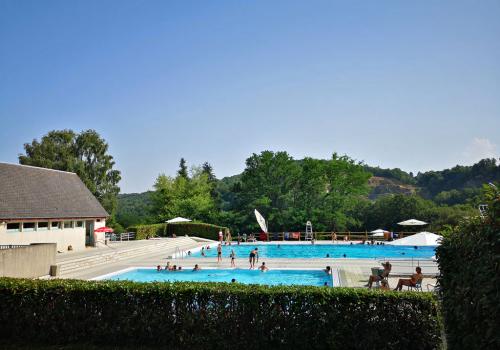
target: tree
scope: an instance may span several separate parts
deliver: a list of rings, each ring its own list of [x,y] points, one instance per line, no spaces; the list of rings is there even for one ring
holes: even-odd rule
[[[177,173],[178,175],[179,176],[185,179],[188,179],[188,171],[185,159],[183,158],[181,158],[179,166],[179,169]]]
[[[190,178],[186,178],[180,174],[173,178],[160,173],[154,185],[155,190],[152,195],[154,212],[159,222],[163,222],[174,217],[181,216],[206,222],[210,222],[216,214],[216,209],[215,204],[210,192],[212,188],[205,173],[199,168],[192,169]]]
[[[29,165],[66,171],[75,172],[112,217],[116,208],[116,198],[120,190],[118,184],[121,179],[120,171],[113,169],[115,164],[112,156],[108,154],[108,145],[95,130],[82,131],[80,135],[70,130],[53,130],[48,133],[39,141],[35,139],[30,143],[24,144],[25,154],[19,154],[19,164]]]
[[[239,209],[246,222],[246,229],[256,230],[257,226],[253,217],[253,211],[256,207],[268,220],[270,225],[270,230],[284,230],[289,228],[292,220],[293,198],[298,176],[300,172],[300,166],[285,152],[278,152],[264,151],[260,155],[254,154],[246,160],[246,168],[243,173],[241,179],[241,187],[238,201],[241,205]]]
[[[245,217],[243,221],[245,229],[253,230],[258,229],[253,216],[253,209],[257,208],[269,221],[270,230],[278,231],[303,229],[307,220],[312,221],[318,230],[344,229],[352,220],[347,216],[347,212],[353,207],[358,197],[366,194],[368,190],[367,183],[370,174],[363,170],[363,166],[346,156],[339,157],[335,153],[330,160],[316,160],[309,157],[297,162],[285,152],[278,152],[264,151],[260,155],[254,154],[246,161],[246,168],[242,174],[240,186],[232,187],[238,190],[236,204],[241,217]]]

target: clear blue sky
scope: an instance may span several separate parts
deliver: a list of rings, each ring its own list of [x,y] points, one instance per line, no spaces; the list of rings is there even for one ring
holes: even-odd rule
[[[175,174],[181,156],[191,165],[209,161],[220,178],[243,171],[245,159],[252,153],[267,149],[286,150],[297,159],[306,156],[327,158],[335,151],[381,167],[398,167],[410,171],[441,169],[460,163],[469,164],[485,156],[500,156],[500,1],[245,1],[124,1],[47,1],[0,0],[0,161],[15,163],[24,143],[40,137],[52,129],[95,129],[108,141],[118,169],[122,171],[122,193],[149,189],[159,173]]]

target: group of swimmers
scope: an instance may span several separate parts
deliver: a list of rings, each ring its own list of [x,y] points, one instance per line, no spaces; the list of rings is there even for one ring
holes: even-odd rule
[[[163,270],[161,266],[162,265],[157,265],[157,272],[166,271],[182,271],[182,267],[180,266],[177,267],[177,265],[171,265],[170,262],[167,262],[167,264]]]
[[[170,264],[170,262],[167,262],[167,264],[163,270],[161,266],[162,265],[157,265],[157,269],[156,267],[157,272],[166,271],[184,271],[181,266],[173,265]],[[194,269],[193,267],[192,271],[197,271],[201,270],[201,269],[198,264],[195,264]]]

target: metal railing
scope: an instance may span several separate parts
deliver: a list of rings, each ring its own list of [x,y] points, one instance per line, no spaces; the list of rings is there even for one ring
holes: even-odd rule
[[[135,240],[135,233],[133,232],[125,232],[123,233],[118,234],[112,233],[106,233],[105,238],[111,242],[119,242],[126,241]]]
[[[0,250],[8,249],[12,249],[26,247],[30,245],[0,245]]]
[[[353,241],[351,240],[362,241],[362,240],[369,241],[373,240],[376,241],[386,241],[389,237],[388,235],[380,237],[374,237],[367,231],[362,232],[348,231],[344,231],[340,232],[314,232],[313,236],[315,240],[347,241]],[[293,241],[306,241],[306,232],[295,231],[295,232],[289,231],[291,232],[272,232],[265,235],[265,241],[284,241],[288,240]],[[261,240],[261,233],[254,233],[249,235],[240,235],[239,237],[244,241],[248,241],[253,236],[256,240]],[[407,237],[417,233],[418,232],[396,232],[397,238]],[[238,236],[232,238],[234,241]]]

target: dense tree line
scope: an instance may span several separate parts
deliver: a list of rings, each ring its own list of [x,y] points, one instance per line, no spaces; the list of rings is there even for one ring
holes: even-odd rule
[[[242,174],[219,180],[214,177],[212,167],[206,162],[203,167],[204,173],[195,167],[191,177],[184,178],[185,161],[181,160],[180,168],[176,178],[169,178],[165,184],[165,176],[161,175],[157,180],[154,197],[157,205],[152,214],[159,220],[179,215],[220,224],[244,232],[259,231],[252,209],[257,209],[267,218],[270,231],[303,230],[307,220],[312,221],[316,231],[347,230],[361,231],[381,228],[399,230],[396,223],[409,218],[416,218],[432,223],[428,229],[439,231],[451,225],[457,225],[462,218],[476,213],[478,187],[460,187],[460,190],[442,191],[432,199],[421,196],[427,189],[420,189],[417,194],[387,194],[374,201],[368,199],[367,195],[369,191],[368,180],[373,174],[366,170],[374,169],[344,156],[333,154],[331,159],[323,160],[308,158],[296,161],[285,152],[265,151],[259,154],[254,154],[246,160],[246,168]],[[177,194],[183,192],[172,184],[189,181],[203,192],[203,199],[189,205],[180,203],[191,201],[187,198]],[[495,160],[485,160],[471,167],[462,167],[465,172],[485,171],[485,164],[489,164],[489,175],[483,175],[483,179],[497,180]],[[417,184],[418,180],[424,182],[422,174],[412,177],[409,173],[406,179],[399,169],[389,169],[387,174],[397,181]],[[441,175],[446,180],[450,172],[445,170]],[[196,204],[204,208],[197,211]],[[379,169],[378,176],[385,174]]]
[[[230,227],[237,232],[257,231],[258,227],[253,214],[253,209],[257,209],[267,218],[271,231],[303,230],[306,221],[311,220],[316,231],[347,230],[371,230],[375,228],[398,229],[395,225],[398,221],[413,217],[430,222],[432,230],[440,230],[449,225],[456,225],[461,218],[476,214],[481,184],[500,180],[500,163],[495,159],[484,159],[472,166],[458,166],[441,171],[431,171],[414,175],[398,169],[382,169],[357,162],[347,156],[332,155],[330,159],[323,160],[310,158],[295,160],[286,152],[275,152],[267,151],[251,155],[246,161],[246,167],[242,174],[224,178],[220,180],[215,177],[213,167],[208,163],[188,168],[186,159],[180,159],[179,170],[174,178],[161,173],[156,180],[153,191],[140,194],[120,195],[118,203],[120,172],[114,168],[113,158],[108,152],[108,145],[94,129],[76,133],[71,130],[54,130],[41,138],[24,145],[25,154],[19,154],[19,162],[23,164],[75,172],[111,215],[109,224],[118,229],[138,224],[162,222],[176,216],[183,216],[198,220]],[[373,175],[393,182],[393,186],[384,185],[377,188],[369,180]],[[367,196],[371,192],[377,191],[376,196]]]

